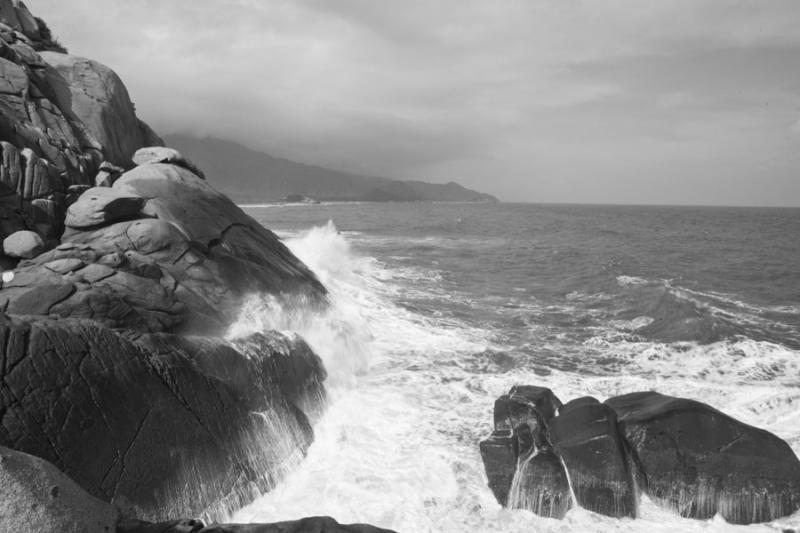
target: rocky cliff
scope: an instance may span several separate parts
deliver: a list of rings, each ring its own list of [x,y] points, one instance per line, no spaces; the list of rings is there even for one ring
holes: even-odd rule
[[[0,445],[46,459],[99,501],[113,503],[124,517],[153,520],[184,516],[219,518],[272,487],[303,455],[313,436],[312,425],[325,399],[323,364],[303,340],[271,331],[231,340],[220,337],[236,318],[243,298],[258,292],[310,307],[326,306],[326,291],[315,275],[272,234],[207,183],[200,168],[176,151],[164,148],[158,136],[136,115],[126,88],[114,71],[94,61],[69,55],[50,36],[49,29],[18,0],[0,0],[0,227],[2,280],[0,303]],[[17,510],[0,513],[0,529],[22,531]],[[108,523],[113,513],[100,512],[97,524]],[[29,526],[30,531],[63,531],[56,528]]]

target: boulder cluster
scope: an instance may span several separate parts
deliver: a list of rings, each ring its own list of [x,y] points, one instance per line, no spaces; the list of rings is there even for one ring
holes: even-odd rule
[[[786,442],[769,432],[744,424],[701,402],[650,392],[638,392],[610,398],[603,403],[592,397],[577,398],[563,405],[550,389],[536,386],[516,386],[495,401],[493,433],[479,445],[489,484],[498,501],[504,506],[527,509],[542,516],[562,518],[573,504],[612,517],[637,517],[641,494],[685,517],[707,519],[719,514],[730,523],[745,524],[768,521],[791,514],[800,508],[800,462]]]
[[[301,338],[273,331],[230,340],[223,335],[238,316],[243,300],[253,294],[266,294],[290,304],[325,307],[326,290],[313,274],[280,240],[207,183],[201,170],[177,151],[162,146],[162,140],[137,117],[125,86],[112,70],[94,61],[66,54],[40,19],[34,18],[20,0],[0,0],[0,313],[0,531],[112,531],[118,519],[163,521],[183,516],[219,519],[274,486],[302,457],[313,438],[312,424],[323,408],[325,371],[320,359]],[[132,531],[157,531],[143,522]]]

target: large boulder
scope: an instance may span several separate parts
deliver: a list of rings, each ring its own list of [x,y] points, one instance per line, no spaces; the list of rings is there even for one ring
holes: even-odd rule
[[[186,238],[206,251],[206,255],[219,266],[219,275],[224,284],[240,293],[257,292],[276,294],[301,294],[320,301],[326,292],[313,273],[289,251],[275,235],[246,214],[228,198],[215,190],[206,182],[184,168],[170,164],[157,163],[143,165],[127,172],[114,183],[113,189],[150,199],[142,212],[174,225]]]
[[[618,431],[616,413],[609,407],[590,397],[573,400],[562,406],[550,425],[550,437],[555,451],[562,459],[568,472],[576,501],[582,507],[601,514],[616,517],[635,517],[637,513],[637,494],[629,466],[623,438]]]
[[[3,252],[10,257],[29,259],[34,257],[43,252],[45,248],[45,244],[40,236],[35,232],[25,230],[14,232],[3,240]]]
[[[0,444],[42,457],[57,466],[95,497],[118,504],[128,515],[159,521],[177,515],[220,517],[252,500],[255,491],[268,491],[300,458],[313,437],[309,418],[319,412],[325,374],[320,361],[302,340],[274,333],[243,339],[240,343],[221,340],[157,335],[127,336],[86,320],[33,320],[0,316],[0,343],[4,347],[0,359]]]
[[[547,426],[562,403],[548,388],[532,386],[513,386],[509,393],[498,398],[494,406],[494,428],[492,434],[479,445],[489,485],[499,504],[528,509],[544,516],[563,516],[569,506],[568,492],[564,492],[564,484],[554,483],[547,487],[543,486],[542,476],[550,480],[564,479],[563,466],[552,462]],[[541,486],[543,490],[530,497],[527,488]]]
[[[730,522],[740,524],[768,521],[791,514],[800,508],[800,462],[786,442],[769,432],[744,424],[701,402],[668,396],[653,392],[638,392],[612,398],[605,403],[617,413],[620,426],[641,468],[643,488],[652,499],[688,517],[706,519],[718,513]]]
[[[18,533],[109,533],[114,531],[119,517],[119,512],[114,506],[90,496],[73,481],[48,462],[36,457],[0,446],[0,531]]]
[[[130,194],[108,187],[94,187],[84,192],[74,204],[70,205],[66,213],[65,226],[75,229],[91,228],[119,221],[138,217],[147,199],[134,194]]]

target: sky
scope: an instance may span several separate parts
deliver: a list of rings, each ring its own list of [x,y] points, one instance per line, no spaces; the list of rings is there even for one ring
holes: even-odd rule
[[[72,53],[97,60],[113,68],[124,80],[140,116],[161,134],[187,133],[233,140],[272,155],[363,174],[441,182],[453,180],[508,201],[602,203],[800,206],[800,2],[792,0],[255,0],[25,0],[32,13],[45,19],[53,32]]]

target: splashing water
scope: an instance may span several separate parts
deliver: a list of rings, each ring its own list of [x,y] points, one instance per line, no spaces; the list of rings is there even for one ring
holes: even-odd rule
[[[403,245],[403,240],[354,231],[340,232],[330,223],[305,231],[283,232],[289,248],[314,270],[330,291],[331,309],[310,314],[301,303],[253,296],[229,334],[232,338],[265,328],[301,334],[322,358],[330,375],[331,403],[315,429],[315,441],[303,463],[276,488],[236,514],[234,520],[269,522],[325,513],[342,522],[366,522],[404,532],[444,532],[617,531],[621,532],[718,531],[765,532],[800,526],[800,514],[766,525],[733,526],[718,518],[706,521],[684,519],[642,497],[640,519],[612,519],[573,507],[562,520],[543,518],[524,510],[501,509],[488,489],[476,443],[490,432],[493,400],[517,382],[550,386],[563,400],[589,394],[603,398],[636,390],[651,390],[696,398],[722,408],[731,415],[779,434],[797,451],[800,447],[800,428],[794,419],[800,394],[796,386],[800,373],[797,351],[770,340],[731,338],[704,344],[691,341],[661,342],[636,333],[655,319],[644,309],[632,314],[603,312],[608,299],[599,291],[568,290],[568,297],[557,302],[540,297],[533,289],[522,294],[519,281],[508,280],[509,296],[465,294],[451,282],[452,264],[446,268],[427,258],[439,245],[421,241]],[[658,282],[631,275],[611,282],[621,291],[650,291]],[[481,269],[483,258],[459,258],[464,272]],[[493,316],[483,313],[489,303],[498,310]],[[458,254],[459,246],[451,242],[447,254]],[[378,224],[381,212],[364,224]]]

